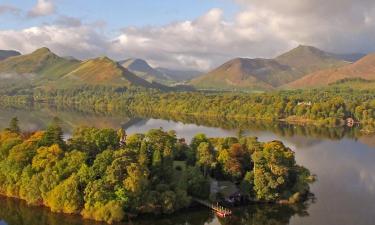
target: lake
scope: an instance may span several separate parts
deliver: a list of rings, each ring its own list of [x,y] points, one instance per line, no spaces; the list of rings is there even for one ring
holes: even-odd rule
[[[237,225],[245,224],[270,225],[304,224],[309,225],[371,225],[375,222],[375,136],[368,136],[362,135],[357,127],[326,128],[322,127],[292,125],[257,121],[230,121],[223,119],[206,118],[202,119],[181,116],[153,115],[136,115],[84,112],[44,107],[25,109],[0,109],[0,129],[4,128],[12,117],[18,116],[22,130],[35,130],[46,127],[55,116],[59,118],[65,133],[68,138],[75,127],[81,125],[100,127],[125,128],[128,134],[139,132],[144,132],[152,128],[162,128],[166,130],[175,130],[179,137],[184,137],[189,141],[197,133],[205,133],[210,137],[247,135],[256,136],[262,141],[281,140],[295,151],[298,164],[305,166],[317,175],[318,180],[311,186],[311,190],[314,194],[315,198],[303,204],[290,206],[268,205],[249,206],[235,209],[233,216],[223,219],[218,218],[209,210],[202,208],[196,208],[161,218],[142,218],[129,224],[141,225],[146,224],[162,225],[167,224],[216,225],[220,224]],[[51,213],[48,209],[37,207],[28,207],[24,202],[12,199],[0,198],[0,225],[64,225],[101,224],[81,219],[77,216],[71,216]]]

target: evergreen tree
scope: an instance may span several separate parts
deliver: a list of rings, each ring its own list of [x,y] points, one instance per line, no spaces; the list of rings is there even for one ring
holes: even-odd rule
[[[60,127],[58,118],[54,118],[50,125],[48,127],[45,133],[39,143],[40,146],[50,146],[54,144],[60,145],[59,146],[60,148],[65,149],[65,143],[63,139],[63,132],[61,127]]]
[[[19,121],[17,117],[13,117],[15,118],[12,118],[9,124],[9,128],[6,130],[10,130],[8,131],[19,134],[21,131],[19,127]]]

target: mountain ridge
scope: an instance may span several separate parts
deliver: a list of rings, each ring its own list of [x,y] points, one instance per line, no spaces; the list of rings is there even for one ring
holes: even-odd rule
[[[235,88],[248,89],[256,89],[271,90],[282,86],[295,80],[299,79],[312,71],[315,71],[328,68],[336,68],[349,63],[335,58],[333,58],[330,54],[312,46],[307,46],[301,45],[272,59],[258,58],[251,59],[249,58],[237,58],[230,60],[218,67],[205,74],[193,79],[191,83],[194,87],[212,89],[216,88],[221,89],[231,89]]]
[[[29,54],[16,56],[8,58],[0,62],[0,73],[7,76],[3,76],[8,80],[20,80],[26,83],[30,83],[38,87],[46,87],[50,86],[55,87],[70,87],[79,84],[100,85],[123,86],[138,86],[148,88],[159,88],[163,87],[162,85],[150,83],[138,77],[126,69],[116,62],[107,57],[102,57],[81,61],[73,59],[68,59],[57,55],[47,48],[42,47]]]
[[[119,64],[128,70],[140,77],[151,82],[153,81],[160,82],[164,82],[172,79],[161,72],[155,69],[148,64],[148,62],[142,59],[138,58],[130,58],[125,60],[119,61]]]
[[[0,61],[6,59],[10,57],[12,57],[16,56],[21,55],[21,53],[17,51],[13,50],[0,50]]]
[[[299,88],[314,87],[325,86],[343,79],[350,78],[361,78],[367,80],[375,80],[375,53],[369,54],[359,60],[355,62],[339,68],[323,70],[319,71],[309,74],[302,78],[290,83],[285,86],[291,88]]]

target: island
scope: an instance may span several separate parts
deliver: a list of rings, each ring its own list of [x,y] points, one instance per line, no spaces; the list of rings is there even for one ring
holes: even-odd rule
[[[100,129],[89,127],[78,127],[69,138],[65,138],[58,119],[54,119],[46,130],[31,132],[22,132],[18,125],[18,118],[13,118],[6,129],[0,132],[0,195],[21,199],[32,205],[49,207],[51,211],[70,214],[80,214],[83,218],[112,223],[147,214],[159,215],[170,214],[198,203],[219,207],[224,213],[229,211],[221,205],[229,207],[239,204],[293,204],[306,200],[310,192],[309,186],[315,179],[308,169],[296,164],[294,152],[279,141],[261,142],[255,137],[238,137],[210,138],[203,134],[197,134],[188,144],[184,138],[177,138],[176,132],[153,129],[145,133],[127,135],[124,130]]]

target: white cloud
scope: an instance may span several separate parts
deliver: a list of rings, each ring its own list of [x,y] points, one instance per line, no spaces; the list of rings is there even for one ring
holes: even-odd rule
[[[38,47],[46,46],[62,55],[71,55],[82,58],[107,54],[114,59],[123,59],[129,57],[136,57],[143,58],[158,66],[174,68],[184,68],[208,70],[234,57],[272,57],[300,44],[308,44],[333,52],[364,52],[375,51],[375,0],[290,0],[287,4],[283,1],[277,0],[234,0],[241,6],[241,10],[229,20],[225,18],[223,10],[215,8],[193,20],[179,21],[161,26],[127,27],[110,37],[102,32],[106,30],[99,24],[85,24],[74,18],[60,16],[54,24],[40,26],[22,30],[6,30],[0,31],[0,48],[13,48],[27,53]],[[54,12],[54,7],[51,1],[40,0],[38,5],[46,4],[50,7],[35,7],[36,11],[45,12],[38,15]]]
[[[52,0],[37,0],[37,2],[35,6],[30,10],[28,14],[30,17],[34,17],[45,16],[53,14],[55,11],[55,6]]]
[[[272,27],[276,34],[281,35],[287,40],[291,40],[295,42],[314,45],[330,51],[341,52],[366,52],[375,50],[374,46],[375,24],[374,18],[375,16],[375,1],[369,0],[289,0],[287,4],[283,1],[275,0],[235,0],[243,6],[245,12],[252,12],[258,15],[265,13],[272,15]]]
[[[50,48],[53,51],[63,56],[75,56],[80,58],[93,57],[109,53],[105,50],[109,48],[107,38],[103,35],[97,32],[89,26],[83,25],[79,26],[53,25],[45,25],[38,27],[32,27],[21,30],[10,30],[0,31],[0,49],[14,49],[26,53],[31,52],[38,48],[46,46]]]
[[[195,20],[191,21],[184,21],[159,27],[129,28],[124,29],[122,35],[117,39],[114,51],[118,51],[150,59],[164,66],[198,67],[202,69],[208,69],[220,64],[233,57],[273,57],[300,44],[312,45],[328,51],[343,53],[375,51],[375,0],[291,0],[287,3],[279,0],[235,0],[242,6],[242,10],[235,15],[233,20],[226,20],[223,16],[223,11],[219,9],[213,9]],[[126,42],[120,40],[126,38]]]
[[[252,19],[251,26],[243,18],[245,14],[240,14],[235,21],[226,21],[223,16],[223,11],[219,9],[213,9],[195,20],[191,21],[184,21],[160,27],[128,28],[124,29],[121,35],[114,39],[111,51],[118,54],[125,53],[129,55],[150,59],[154,62],[162,66],[169,67],[176,67],[197,68],[205,70],[209,69],[231,58],[241,56],[246,57],[269,56],[280,50],[291,46],[291,43],[274,34],[274,30],[269,26],[263,27],[264,23],[270,23],[273,21],[267,20],[263,21],[259,15],[254,15],[249,17],[257,16],[257,20]]]

